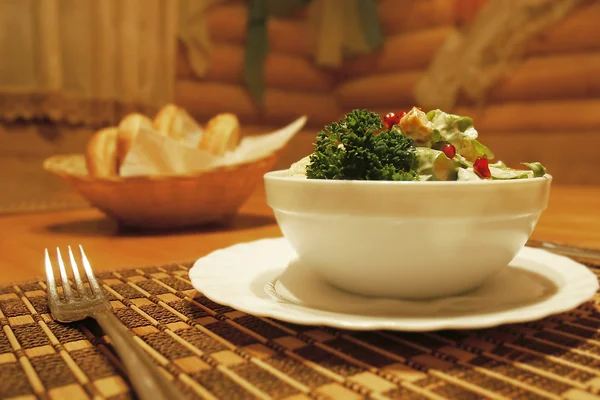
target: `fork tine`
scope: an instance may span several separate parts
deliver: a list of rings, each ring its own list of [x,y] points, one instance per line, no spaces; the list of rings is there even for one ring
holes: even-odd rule
[[[79,245],[79,248],[81,256],[83,266],[87,276],[88,281],[92,290],[92,293],[96,295],[103,295],[102,290],[94,274],[88,259],[81,245]]]
[[[70,261],[75,283],[80,297],[83,297],[87,292],[82,280],[77,263],[74,257],[74,255],[72,251],[71,246],[68,246],[69,256]]]
[[[57,256],[59,267],[61,277],[61,281],[64,295],[66,300],[70,300],[72,297],[72,292],[65,266],[62,257],[61,253],[59,248],[57,246]]]
[[[47,247],[45,250],[45,269],[47,281],[47,291],[52,301],[58,298],[58,294],[53,270],[52,265]]]

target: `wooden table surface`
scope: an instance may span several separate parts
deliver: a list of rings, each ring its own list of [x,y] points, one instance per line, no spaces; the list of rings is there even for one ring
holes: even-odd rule
[[[265,202],[264,189],[260,187],[243,207],[238,217],[228,226],[215,226],[174,233],[144,233],[121,231],[117,225],[95,209],[76,210],[56,212],[9,215],[0,216],[0,285],[43,277],[43,248],[82,244],[94,268],[98,270],[111,270],[123,268],[166,264],[174,262],[192,261],[214,250],[240,242],[281,235],[272,213]],[[552,189],[549,207],[543,214],[533,234],[532,239],[554,241],[579,246],[600,249],[600,187],[580,187],[555,185]]]

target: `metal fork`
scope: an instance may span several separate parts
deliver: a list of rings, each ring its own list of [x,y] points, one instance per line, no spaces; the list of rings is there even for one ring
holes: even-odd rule
[[[149,399],[157,400],[184,399],[182,394],[166,377],[157,367],[149,356],[134,340],[131,334],[115,315],[96,278],[82,247],[79,246],[81,260],[91,291],[85,287],[73,252],[69,246],[69,257],[75,284],[74,289],[69,282],[67,272],[59,248],[57,248],[57,258],[63,290],[64,300],[59,294],[48,249],[45,250],[45,267],[47,278],[47,290],[51,314],[57,321],[65,323],[79,321],[89,317],[94,318],[110,338],[128,373],[129,378],[139,397],[144,400]]]

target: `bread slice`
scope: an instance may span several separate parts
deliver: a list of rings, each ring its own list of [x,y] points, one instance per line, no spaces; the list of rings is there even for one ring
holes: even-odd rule
[[[155,116],[152,122],[154,129],[159,132],[166,136],[170,136],[171,127],[175,118],[177,111],[178,107],[173,104],[168,104],[163,106]]]
[[[100,130],[93,134],[86,147],[85,154],[86,165],[90,176],[95,177],[113,177],[118,175],[117,148],[117,141],[118,129],[115,127],[109,127]]]
[[[188,135],[197,133],[203,130],[201,126],[189,115],[185,109],[172,104],[168,104],[161,109],[154,118],[153,123],[154,129],[176,140],[181,141]]]
[[[236,115],[229,113],[221,113],[210,119],[206,125],[203,133],[198,144],[198,149],[207,151],[217,156],[221,156],[226,152],[235,149],[239,143],[240,135],[240,125]]]

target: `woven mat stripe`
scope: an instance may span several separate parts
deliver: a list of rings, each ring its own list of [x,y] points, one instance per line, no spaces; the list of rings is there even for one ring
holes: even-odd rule
[[[552,397],[556,395],[543,389],[548,383],[552,384],[548,379],[553,379],[555,382],[562,383],[585,390],[590,389],[589,386],[579,382],[565,378],[560,375],[538,368],[532,368],[524,364],[517,362],[505,357],[498,356],[489,352],[482,351],[478,351],[477,355],[489,357],[493,360],[504,363],[509,366],[520,368],[525,377],[523,380],[530,378],[529,373],[534,373],[544,378],[548,378],[538,387],[534,387],[529,385],[523,385],[518,381],[510,380],[510,382],[541,395]],[[448,356],[434,351],[430,349],[425,350],[431,352],[436,356],[441,357],[444,361],[448,361]],[[472,389],[472,385],[467,382],[464,382],[466,388]],[[355,344],[364,345],[364,343],[354,340]],[[341,334],[341,337],[348,339],[348,336]],[[410,345],[410,341],[403,340],[403,342]],[[416,345],[415,348],[423,349],[422,346]],[[331,351],[333,350],[324,345],[325,349]],[[428,367],[420,365],[421,370]],[[487,341],[493,344],[493,338]],[[505,380],[507,378],[503,376],[498,376]],[[459,361],[455,359],[450,361]],[[551,319],[557,319],[554,317]],[[400,359],[398,361],[404,361]],[[595,392],[592,388],[591,390]]]
[[[324,330],[314,329],[307,334],[301,331],[297,332],[277,322],[266,318],[254,317],[271,325],[286,331],[307,345],[311,345],[323,350],[336,357],[354,365],[358,368],[370,371],[378,375],[394,384],[398,384],[412,392],[425,395],[432,398],[440,397],[426,389],[418,387],[407,381],[403,381],[394,375],[378,369],[367,362],[348,355],[341,352],[314,338],[324,335],[327,336]],[[317,371],[325,373],[329,376],[333,377],[345,386],[360,394],[364,395],[375,396],[376,394],[356,382],[346,378],[342,375],[336,374],[323,368],[316,363],[293,352],[286,351],[285,355],[292,356],[300,360],[306,365],[313,367]],[[366,343],[354,340],[357,345],[366,347],[376,352],[380,352],[393,360],[406,365],[405,375],[412,375],[421,371],[429,369],[425,365],[411,361],[403,357],[369,345]],[[258,337],[260,336],[232,321],[232,325],[243,331]],[[261,337],[262,340],[266,340],[266,344],[273,348],[278,348],[278,344]],[[461,384],[451,377],[445,377],[449,383]],[[494,399],[494,395],[484,390],[480,390],[486,393]],[[479,389],[466,384],[471,389],[479,390]],[[191,282],[183,278],[178,278],[189,283]]]
[[[125,376],[125,370],[110,342],[108,338],[104,336],[100,337],[94,335],[86,325],[82,323],[74,324],[86,337],[90,344],[97,346],[104,355],[109,358],[116,370]],[[90,385],[90,381],[83,372],[65,350],[61,343],[52,335],[51,330],[47,328],[48,332],[48,336],[57,350],[64,354],[65,361],[72,370],[73,374],[80,380],[80,384],[85,387],[88,392],[95,398],[104,398],[95,386]],[[147,345],[140,343],[142,347],[153,357],[162,361],[156,353],[154,349],[149,348]],[[159,362],[159,366],[171,379],[175,379],[173,375],[168,370],[164,368],[164,364]],[[43,316],[46,320],[51,321],[52,319],[48,313]],[[123,386],[126,382],[119,377],[115,377]],[[46,286],[44,282],[40,282],[41,287],[46,291]],[[118,394],[122,395],[127,392],[122,391]]]
[[[217,313],[187,297],[188,300],[205,309],[218,318],[226,321],[232,326],[247,334],[256,338],[271,348],[285,355],[293,358],[314,369],[316,372],[321,373],[341,383],[345,386],[360,394],[364,395],[368,394],[373,397],[380,397],[375,393],[355,382],[349,381],[342,376],[322,368],[316,364],[305,359],[300,356],[282,348],[278,343],[271,341],[264,337],[238,324],[225,313]],[[358,361],[343,355],[343,354],[335,353],[348,361],[363,365]],[[423,390],[413,386],[414,392],[424,392]],[[189,280],[179,277],[177,278],[189,284]],[[302,337],[309,344],[315,341]],[[237,317],[245,316],[243,313],[238,313]],[[410,383],[406,382],[404,383],[407,387],[411,387]]]
[[[37,312],[29,300],[19,286],[15,286],[15,290],[28,309],[34,320],[41,328],[55,350],[65,362],[69,370],[84,390],[93,398],[104,398],[95,387],[91,384],[89,379],[74,361],[54,334],[46,322],[52,320],[47,314],[45,319],[40,315]],[[44,284],[40,282],[40,287],[45,290],[46,288]]]
[[[331,337],[323,330],[315,329],[307,334],[305,333],[296,331],[269,319],[265,318],[255,317],[261,320],[286,331],[307,344],[315,346],[329,353],[333,356],[353,364],[359,368],[368,370],[389,381],[393,384],[399,383],[408,389],[415,392],[436,397],[435,394],[430,392],[426,389],[420,388],[406,381],[402,382],[395,376],[378,369],[367,362],[347,355],[331,347],[326,344],[314,339],[314,337]],[[356,345],[365,347],[369,349],[382,354],[397,362],[405,364],[407,368],[406,374],[414,374],[429,369],[426,365],[417,362],[413,362],[405,358],[376,347],[368,345],[367,343],[354,339],[353,341]],[[374,395],[369,390],[354,382],[341,376],[336,374],[336,378],[345,386],[363,395]],[[456,384],[482,393],[494,398],[494,395],[484,389],[474,387],[468,383],[461,382],[440,372],[440,378],[444,379],[451,384]],[[316,364],[296,354],[294,355],[298,357],[306,364],[316,367]],[[272,343],[267,340],[266,343],[272,347],[277,347],[277,343]],[[234,322],[232,324],[241,330],[248,331]],[[183,278],[178,278],[190,283],[192,282]],[[349,338],[347,335],[341,337]]]
[[[347,380],[342,376],[322,368],[316,364],[311,362],[284,348],[276,342],[271,341],[265,337],[235,322],[234,318],[227,315],[230,313],[219,313],[199,303],[189,296],[184,295],[183,298],[193,304],[205,310],[217,319],[225,321],[233,327],[248,335],[252,336],[264,344],[282,355],[296,360],[306,366],[313,369],[317,373],[323,374],[327,377],[332,379],[338,382],[361,395],[369,395],[374,398],[384,398],[359,384]],[[249,354],[228,341],[228,346],[239,354],[257,363],[260,367],[265,369],[279,379],[284,379],[298,388],[304,389],[305,393],[313,397],[319,397],[320,395],[306,387],[305,385],[290,378],[280,372],[274,367],[253,357]],[[174,293],[178,292],[175,289],[165,284],[154,278],[151,278],[156,282],[170,289]],[[190,281],[181,277],[176,278],[191,285]],[[244,316],[245,314],[237,312],[236,317]],[[423,392],[417,388],[414,388],[416,393]],[[198,324],[195,327],[202,329]],[[137,270],[142,274],[143,270]],[[182,268],[187,271],[187,268],[183,267]],[[166,272],[164,269],[158,269]],[[313,342],[309,340],[308,343]]]
[[[39,315],[19,286],[14,285],[14,292],[27,308],[31,317],[31,321],[38,325],[52,347],[43,350],[49,354],[57,354],[63,359],[66,366],[80,387],[71,387],[61,393],[66,395],[67,391],[71,394],[78,395],[85,392],[90,396],[98,399],[103,398],[85,375],[66,351],[46,323],[50,319],[49,315],[46,319]],[[31,385],[37,395],[42,398],[47,398],[47,393],[38,373],[33,366],[26,354],[30,349],[24,350],[7,320],[3,327],[4,332],[10,339],[15,356],[18,358]],[[40,283],[40,289],[45,289],[44,285]],[[37,353],[41,352],[38,348]]]
[[[599,394],[600,384],[600,297],[570,312],[526,324],[510,325],[484,330],[422,333],[376,332],[352,332],[320,327],[299,326],[269,319],[253,317],[212,302],[192,289],[188,276],[189,263],[100,274],[117,315],[137,336],[140,344],[191,398],[347,398],[356,397],[389,398],[585,398]],[[0,288],[0,323],[4,337],[0,333],[0,370],[23,371],[28,384],[13,387],[10,397],[37,392],[38,398],[123,398],[131,396],[126,377],[110,343],[94,324],[84,323],[69,327],[55,323],[47,313],[43,282]],[[0,397],[7,397],[9,390],[0,379]],[[93,363],[98,368],[90,368],[90,352],[94,353]],[[594,273],[599,274],[600,270],[592,266]]]
[[[526,365],[516,362],[508,358],[495,355],[489,352],[481,351],[477,349],[472,349],[477,351],[477,355],[491,358],[491,359],[505,364],[508,366],[520,369],[522,376],[521,381],[507,378],[506,376],[498,375],[490,375],[537,394],[551,398],[559,398],[557,393],[553,393],[544,389],[547,385],[556,386],[561,383],[585,390],[589,389],[588,386],[576,381],[566,379],[560,375],[549,372],[539,368],[531,368]],[[342,333],[337,330],[329,329],[324,328],[318,331],[326,336],[328,331],[333,333],[337,337],[350,341],[357,345],[369,348],[390,357],[390,353],[383,349],[378,349],[362,341],[352,338],[351,333]],[[348,356],[322,343],[317,342],[316,345],[359,366],[371,368],[371,370],[385,377],[385,375],[372,366],[365,362]],[[447,354],[441,353],[414,343],[408,340],[398,340],[402,343],[426,352],[443,361],[459,362],[459,360]],[[440,371],[435,371],[436,376],[450,383],[457,384],[468,390],[474,390],[473,385],[455,378],[447,375]],[[426,363],[412,362],[402,357],[395,356],[394,359],[418,370],[426,370],[431,373],[431,366]],[[539,385],[537,386],[527,385],[522,382],[533,378],[531,374],[535,374],[539,377],[545,378],[542,382],[538,377]],[[302,340],[305,336],[300,332],[296,332],[289,330]],[[468,363],[463,364],[472,367],[477,367]],[[483,394],[485,389],[481,388],[480,394]],[[489,339],[488,341],[493,344],[493,339]],[[559,385],[555,390],[561,389]],[[489,392],[484,394],[490,396]]]
[[[198,329],[204,333],[220,341],[233,351],[264,369],[270,374],[305,393],[317,396],[316,394],[312,393],[309,387],[287,376],[268,364],[253,356],[248,352],[236,347],[233,343],[223,339],[201,325],[191,322],[190,319],[182,315],[163,302],[159,302],[159,304],[180,317],[185,322]],[[226,316],[222,316],[210,309],[197,302],[192,298],[187,295],[179,296],[194,305],[205,310],[217,319],[229,321]],[[174,294],[179,294],[176,289],[155,278],[149,278],[164,287]],[[246,333],[253,335],[263,343],[267,343],[267,340],[251,331],[247,331],[233,323],[233,327],[241,328]],[[145,275],[142,270],[138,270],[141,276]],[[159,268],[159,270],[166,271]]]
[[[285,356],[290,357],[298,361],[312,369],[316,372],[354,389],[362,394],[369,393],[369,390],[361,387],[361,385],[354,385],[346,381],[344,377],[331,371],[324,369],[300,356],[288,350],[276,342],[272,341],[261,335],[235,322],[235,319],[229,316],[230,313],[218,313],[199,303],[189,296],[185,296],[184,298],[200,308],[204,309],[216,318],[225,321],[233,327],[246,334],[255,338],[272,349],[280,353]],[[179,277],[178,279],[191,284],[189,280]],[[236,313],[236,317],[246,316],[242,313]],[[305,342],[312,343],[313,341],[305,338]],[[235,348],[235,345],[228,342],[230,347]],[[237,350],[240,354],[244,354],[243,350]]]
[[[247,391],[260,398],[268,398],[268,395],[257,388],[222,364],[215,363],[213,359],[208,358],[203,352],[179,336],[165,324],[159,322],[146,313],[139,307],[135,306],[132,302],[120,295],[109,286],[104,284],[105,289],[112,293],[122,303],[146,319],[159,331],[164,332],[175,340],[188,348],[203,361],[218,368],[222,372],[247,390]],[[149,351],[163,367],[177,376],[186,375],[182,368],[170,363],[168,359],[158,352]],[[115,272],[113,276],[138,291],[144,296],[168,311],[173,312],[165,303],[155,298],[134,283],[123,279],[120,274]],[[187,324],[187,318],[176,312],[172,313],[183,320]],[[145,342],[141,342],[142,346],[147,350],[153,349],[149,346]],[[188,378],[183,380],[189,382]],[[203,392],[207,390],[203,387]]]
[[[257,339],[270,348],[285,356],[295,360],[312,369],[317,373],[322,374],[326,377],[338,382],[360,394],[368,394],[377,399],[378,395],[359,384],[354,383],[347,380],[342,376],[319,366],[318,364],[311,362],[287,349],[276,342],[272,341],[261,335],[235,322],[236,321],[227,314],[231,313],[220,313],[210,309],[204,305],[199,303],[192,298],[184,295],[185,299],[195,305],[205,310],[218,319],[226,321],[228,324],[244,333]],[[180,277],[176,278],[186,283],[191,284],[190,280]],[[263,363],[263,367],[267,367],[271,370],[276,370],[272,366]],[[240,354],[244,354],[244,350],[239,349],[235,350]],[[246,315],[238,312],[235,316],[240,317]],[[309,339],[304,338],[307,343],[314,342]],[[228,343],[234,349],[235,345]],[[420,392],[417,387],[415,392]],[[308,393],[314,396],[315,393]]]
[[[0,309],[0,325],[10,345],[13,355],[12,359],[19,364],[28,382],[28,387],[24,388],[25,392],[24,394],[35,393],[41,398],[46,398],[45,393],[45,389],[39,377],[33,368],[14,333],[10,327],[8,320]],[[3,367],[4,370],[7,367]]]

